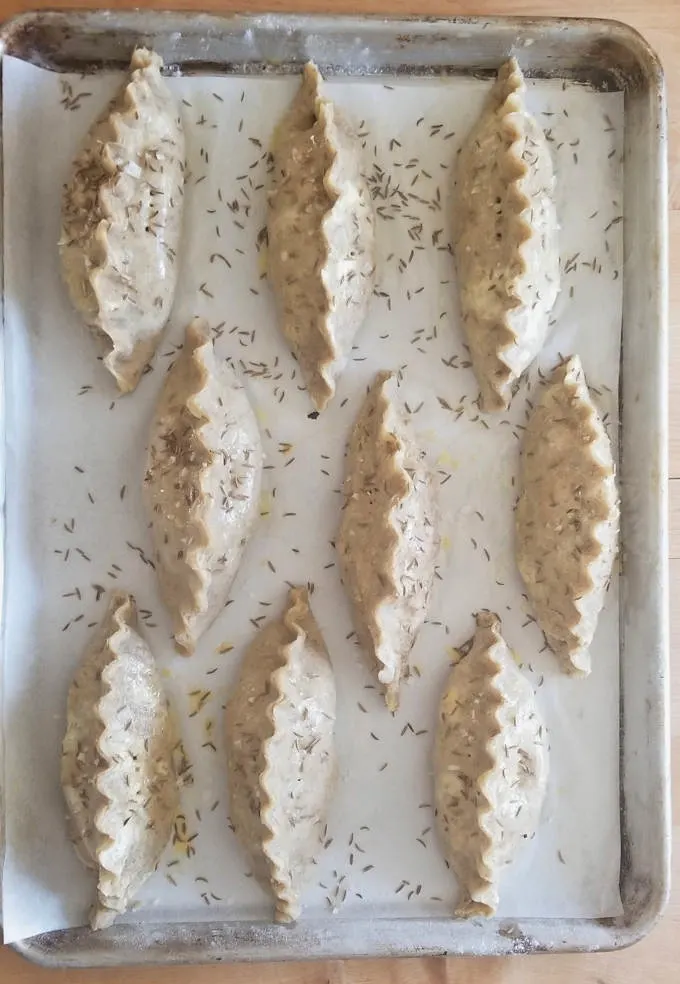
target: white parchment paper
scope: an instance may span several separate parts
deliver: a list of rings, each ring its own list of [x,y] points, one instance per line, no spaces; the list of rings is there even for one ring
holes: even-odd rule
[[[437,843],[433,822],[430,756],[435,710],[454,647],[470,637],[478,608],[495,609],[517,659],[533,684],[550,734],[551,777],[542,826],[502,881],[500,916],[597,917],[619,913],[618,674],[618,588],[614,577],[593,645],[593,676],[582,682],[562,677],[529,613],[513,558],[513,508],[520,436],[539,381],[534,367],[505,417],[482,417],[459,325],[449,229],[449,202],[457,149],[481,107],[488,84],[460,79],[330,81],[327,91],[357,124],[378,212],[379,285],[351,361],[327,413],[315,420],[291,356],[278,334],[258,235],[265,222],[266,149],[274,126],[296,89],[294,78],[172,78],[186,124],[190,173],[180,285],[170,324],[149,372],[133,395],[119,398],[60,282],[57,249],[61,188],[84,133],[116,88],[118,76],[61,77],[5,57],[3,90],[7,503],[4,687],[6,844],[3,883],[5,941],[84,923],[95,886],[68,843],[58,776],[67,686],[112,587],[133,591],[181,723],[190,766],[182,795],[183,822],[129,920],[268,919],[272,910],[229,828],[222,731],[223,706],[245,646],[262,620],[279,614],[288,581],[314,585],[313,604],[337,673],[341,778],[304,911],[316,918],[408,917],[450,913],[457,889]],[[153,572],[142,559],[151,548],[140,492],[149,423],[163,376],[176,354],[187,321],[204,314],[215,330],[217,351],[242,371],[261,424],[267,457],[261,521],[234,586],[231,602],[190,660],[174,655]],[[367,385],[378,368],[403,369],[402,396],[437,474],[444,525],[443,550],[431,613],[412,654],[417,673],[407,682],[397,716],[388,715],[365,660],[356,648],[332,544],[338,522],[344,445]],[[558,177],[563,289],[554,312],[554,332],[539,362],[547,371],[562,354],[579,352],[615,443],[621,312],[622,96],[541,81],[530,85],[530,105],[548,134]]]

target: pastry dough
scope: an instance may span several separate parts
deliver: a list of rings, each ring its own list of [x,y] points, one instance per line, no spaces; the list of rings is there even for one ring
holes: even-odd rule
[[[97,629],[71,685],[68,698],[67,727],[62,749],[61,782],[70,816],[74,845],[83,862],[97,871],[97,901],[90,916],[93,929],[109,926],[118,914],[126,911],[140,888],[154,870],[172,834],[179,801],[178,786],[173,761],[176,737],[168,705],[151,651],[137,630],[136,606],[132,596],[118,591],[112,596],[107,613]]]
[[[177,253],[181,228],[185,160],[184,139],[179,109],[160,74],[162,59],[142,47],[133,53],[129,78],[104,114],[94,123],[73,166],[73,174],[64,191],[60,247],[63,275],[73,302],[89,327],[107,343],[104,363],[123,393],[134,389],[153,354],[170,313],[177,277]]]
[[[590,672],[590,649],[617,548],[618,522],[618,499],[611,445],[596,408],[593,404],[578,356],[574,356],[556,368],[528,422],[522,450],[521,491],[516,512],[517,561],[540,629],[568,672],[584,675]]]
[[[514,58],[502,66],[481,117],[464,144],[459,158],[454,206],[454,250],[459,284],[463,322],[484,410],[495,411],[508,408],[514,384],[543,347],[549,328],[549,316],[557,296],[560,284],[558,230],[554,196],[554,175],[549,149],[542,131],[526,107],[524,78]]]
[[[373,657],[378,669],[378,678],[385,688],[387,706],[393,711],[398,706],[400,682],[407,669],[408,657],[418,631],[426,616],[434,577],[435,562],[439,546],[438,519],[431,476],[420,449],[416,446],[407,421],[397,406],[397,381],[392,373],[379,372],[361,409],[349,443],[344,507],[337,545],[344,584],[352,601],[357,631],[361,644]]]
[[[191,654],[198,639],[224,607],[246,545],[258,516],[263,457],[257,422],[245,392],[228,363],[217,363],[208,327],[202,319],[196,319],[188,326],[184,348],[166,378],[152,425],[144,487],[162,596],[173,620],[173,630],[178,651]]]
[[[359,145],[331,102],[322,95],[322,78],[312,63],[305,65],[300,91],[276,132],[272,148],[273,177],[268,220],[268,274],[278,302],[281,328],[299,362],[311,399],[317,409],[322,410],[335,393],[335,383],[346,362],[357,330],[364,321],[374,282],[374,218],[369,191],[360,170]]]
[[[258,634],[246,654],[238,683],[226,707],[227,762],[230,791],[230,818],[236,833],[252,860],[255,875],[270,889],[276,901],[276,921],[291,922],[299,917],[301,891],[319,845],[319,835],[336,775],[334,735],[336,696],[334,678],[326,647],[311,611],[306,589],[292,588],[282,617],[266,625]]]
[[[547,737],[536,708],[533,689],[516,666],[501,634],[498,616],[485,611],[476,616],[477,628],[470,651],[453,667],[440,704],[434,756],[435,801],[438,829],[447,858],[459,881],[462,896],[455,913],[462,916],[493,915],[498,905],[498,883],[505,866],[511,863],[524,840],[533,836],[539,822],[548,776]]]

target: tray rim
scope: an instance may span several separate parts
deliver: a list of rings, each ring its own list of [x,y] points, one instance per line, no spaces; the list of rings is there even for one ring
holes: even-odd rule
[[[624,949],[646,936],[661,918],[670,894],[670,845],[671,827],[669,765],[670,758],[668,672],[668,540],[667,495],[668,390],[667,264],[666,97],[664,75],[659,58],[639,32],[623,22],[602,18],[536,17],[469,17],[350,15],[142,10],[48,9],[19,13],[0,24],[0,60],[12,35],[39,20],[59,20],[85,24],[106,16],[113,23],[133,25],[143,20],[185,22],[200,20],[225,27],[240,22],[259,23],[265,16],[270,23],[311,26],[319,32],[341,26],[383,25],[388,29],[422,27],[426,29],[501,29],[567,31],[577,27],[598,37],[613,38],[631,54],[645,82],[656,96],[651,124],[656,134],[654,167],[657,177],[654,205],[656,316],[657,330],[654,336],[655,369],[659,392],[655,410],[653,450],[659,477],[653,501],[659,513],[654,554],[661,563],[655,610],[659,620],[656,667],[659,682],[658,707],[647,737],[658,742],[662,796],[656,820],[661,842],[660,879],[651,888],[639,915],[631,922],[621,919],[511,919],[489,921],[500,924],[474,951],[446,937],[451,918],[364,920],[366,944],[348,954],[341,927],[357,920],[305,921],[294,929],[246,922],[157,924],[158,938],[143,950],[123,949],[116,939],[125,935],[125,923],[97,935],[85,929],[57,931],[10,944],[23,957],[45,967],[119,966],[133,964],[315,959],[372,956],[491,955]],[[192,926],[203,936],[202,945],[188,938]],[[402,923],[419,943],[404,940]],[[622,814],[626,806],[622,791]]]

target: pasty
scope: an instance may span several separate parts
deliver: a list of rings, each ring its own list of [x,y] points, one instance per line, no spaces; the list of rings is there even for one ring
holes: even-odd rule
[[[439,546],[438,519],[431,476],[422,451],[417,447],[407,421],[397,404],[397,380],[390,372],[379,372],[362,406],[349,441],[344,505],[337,545],[343,581],[352,603],[359,641],[372,656],[377,666],[379,680],[384,686],[387,706],[393,711],[398,706],[400,681],[407,670],[409,654],[419,628],[426,617],[434,576],[435,562]]]
[[[514,383],[539,353],[547,337],[549,316],[560,288],[558,230],[554,196],[554,175],[549,149],[542,131],[526,107],[524,79],[514,57],[502,66],[480,118],[464,144],[459,157],[454,205],[454,247],[463,323],[481,395],[481,407],[488,412],[502,410],[509,406]]]
[[[84,863],[97,871],[97,901],[91,913],[91,928],[98,929],[111,925],[117,914],[125,912],[144,882],[154,870],[172,834],[179,801],[178,786],[172,757],[177,737],[151,650],[137,631],[136,605],[132,596],[118,591],[112,596],[107,613],[97,629],[71,684],[68,697],[67,728],[62,748],[61,781],[70,817],[74,845]]]
[[[312,63],[305,65],[300,91],[276,131],[272,147],[273,175],[268,218],[268,273],[277,301],[281,328],[300,366],[311,400],[317,409],[322,410],[334,395],[336,379],[345,365],[356,333],[364,320],[373,288],[374,268],[374,219],[370,195],[360,169],[359,145],[332,103],[322,95],[322,78]]]
[[[285,923],[299,918],[301,891],[319,844],[319,837],[336,775],[334,736],[336,698],[334,676],[322,636],[311,611],[306,589],[292,588],[282,617],[265,625],[246,652],[238,683],[226,707],[226,734],[231,820],[236,833],[252,860],[255,875],[272,893],[276,901],[275,920]]]
[[[185,159],[184,136],[178,107],[160,74],[162,58],[141,47],[133,52],[129,79],[101,117],[94,123],[73,166],[73,173],[64,191],[62,206],[62,231],[59,245],[64,278],[73,303],[93,332],[105,341],[104,365],[112,373],[121,392],[133,391],[152,356],[170,313],[177,277],[177,253],[181,228]]]
[[[162,596],[171,616],[178,651],[192,654],[198,639],[226,604],[232,583],[258,515],[263,456],[257,422],[245,392],[228,363],[217,362],[207,324],[198,318],[188,326],[183,350],[166,377],[153,420],[143,489],[151,524],[155,558]]]
[[[610,442],[588,389],[579,357],[575,355],[556,368],[528,422],[521,456],[520,495],[516,512],[517,562],[538,624],[567,672],[583,675],[590,673],[590,648],[616,553],[619,515],[614,463]]]
[[[498,905],[498,885],[504,867],[512,862],[523,841],[534,834],[539,822],[548,776],[547,737],[536,708],[532,687],[517,667],[501,634],[498,616],[484,611],[476,616],[477,628],[470,651],[453,667],[440,704],[434,752],[435,806],[439,835],[448,860],[459,881],[461,897],[455,913],[462,916],[493,915]]]

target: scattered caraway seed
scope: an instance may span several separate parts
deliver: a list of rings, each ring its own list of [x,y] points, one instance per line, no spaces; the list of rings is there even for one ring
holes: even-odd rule
[[[360,138],[365,143],[364,152],[369,177],[369,185],[380,228],[388,230],[390,252],[382,258],[382,267],[372,303],[383,312],[395,312],[408,303],[413,327],[406,340],[413,362],[403,373],[406,412],[413,416],[425,433],[428,423],[426,417],[434,417],[441,423],[442,430],[450,425],[459,429],[464,440],[463,428],[475,426],[483,439],[490,436],[493,440],[503,427],[508,443],[515,443],[510,431],[515,431],[515,440],[521,440],[521,428],[514,425],[518,417],[509,413],[509,420],[491,422],[495,435],[484,434],[489,424],[473,400],[477,392],[471,375],[469,356],[458,339],[455,286],[452,268],[448,270],[444,263],[452,263],[450,231],[441,211],[446,211],[446,197],[453,181],[453,170],[459,141],[450,123],[443,117],[441,122],[426,111],[410,124],[417,132],[421,146],[424,140],[433,147],[441,147],[441,161],[428,151],[428,161],[410,152],[414,140],[409,140],[407,131],[404,137],[399,130],[398,139],[390,136],[380,143],[376,133],[371,134],[371,122],[362,121],[358,127]],[[265,287],[258,281],[266,275],[266,265],[250,270],[249,267],[257,259],[267,259],[266,228],[261,211],[272,160],[267,159],[265,142],[260,132],[253,132],[249,108],[247,113],[244,106],[240,113],[233,114],[229,120],[228,134],[239,146],[247,146],[249,157],[244,158],[241,175],[229,194],[225,179],[222,190],[214,188],[208,193],[209,182],[204,180],[204,168],[198,166],[199,148],[196,146],[192,165],[196,194],[204,197],[198,199],[207,236],[202,256],[204,275],[210,274],[211,282],[203,282],[198,289],[202,307],[209,319],[215,315],[222,296],[222,276],[232,275],[243,278],[255,320],[262,317],[258,305],[267,303]],[[288,405],[298,399],[299,377],[291,376],[287,353],[274,361],[274,355],[264,350],[262,342],[245,319],[237,315],[241,325],[231,327],[232,319],[213,328],[216,346],[229,344],[229,361],[233,361],[234,369],[251,378],[253,385],[271,393],[271,406],[276,407],[276,400],[281,406],[281,424]],[[81,541],[81,548],[71,547],[72,578],[65,581],[65,598],[81,600],[80,589],[70,589],[75,580],[81,580],[82,595],[93,600],[89,592],[89,578],[83,580],[79,574],[79,549],[91,556],[95,565],[90,573],[107,582],[107,588],[98,583],[91,584],[95,601],[99,602],[110,586],[109,577],[115,580],[119,576],[117,584],[124,586],[129,570],[133,575],[137,558],[134,559],[132,568],[130,556],[124,572],[118,566],[110,565],[107,571],[105,558],[102,561],[85,538],[79,514],[75,515],[80,528],[72,537],[66,537],[72,543]],[[229,685],[229,678],[224,678],[225,672],[231,673],[233,659],[208,658],[209,668],[201,667],[198,678],[190,678],[192,687],[214,686],[215,701],[210,701],[208,709],[206,695],[214,692],[196,688],[189,699],[189,712],[202,723],[208,714],[216,713],[220,699],[224,699],[224,687]],[[596,276],[601,271],[610,284],[620,271],[614,269],[613,256],[605,261],[605,256],[610,252],[606,243],[593,256],[593,247],[583,246],[583,255],[577,254],[562,263],[563,295],[573,300],[575,283],[579,287],[583,276]],[[296,554],[300,554],[300,569],[294,568],[287,576],[296,577],[306,573],[308,544],[302,538],[296,539],[297,523],[304,521],[305,511],[294,501],[281,496],[278,498],[268,490],[264,500],[269,504],[262,510],[271,516],[271,524],[286,518],[291,540],[285,546]],[[296,459],[290,447],[280,458],[275,448],[279,435],[275,423],[270,419],[274,441],[269,433],[270,444],[268,467],[270,476],[278,468],[290,467],[291,479],[297,470],[302,474],[307,467],[306,448],[303,447],[308,435],[299,436],[295,428],[286,434],[300,443],[295,469],[292,466]],[[321,495],[342,495],[337,447],[326,449],[332,453],[321,457],[325,460],[315,464],[313,458],[310,470],[317,469],[316,481],[318,482]],[[368,831],[364,825],[348,838],[346,835],[338,835],[335,849],[342,848],[343,859],[334,863],[347,864],[352,868],[350,875],[367,874],[374,870],[374,864],[360,864],[371,857],[363,855],[363,848],[355,840],[362,835],[358,831]],[[464,528],[460,543],[456,541],[451,545],[452,552],[460,548],[472,556],[472,549],[479,551],[474,559],[492,561],[485,542],[492,548],[492,537],[483,535],[484,528],[477,525],[485,521],[483,513],[488,511],[482,506],[483,512],[475,510],[468,527],[474,527],[477,540],[468,542]],[[550,124],[553,155],[558,156],[556,146],[564,136],[561,166],[571,171],[572,151],[580,145],[573,135],[564,129],[564,121],[554,122],[561,114],[558,107],[554,113],[546,113],[546,124]],[[381,749],[391,755],[391,758],[376,767],[374,759],[370,768],[384,771],[392,763],[391,735],[394,728],[402,728],[403,717],[390,726],[389,716],[384,725],[375,720],[366,720],[365,724],[382,727],[382,739],[375,731],[362,730],[369,747],[382,740]],[[607,223],[610,232],[612,254],[617,254],[617,237],[619,234],[613,227],[624,221],[619,215],[622,206],[604,202],[599,212],[592,213],[592,224],[600,234]],[[409,392],[410,379],[418,380],[430,361],[437,363],[438,380],[445,367],[452,379],[451,388],[438,384],[435,391],[428,392],[417,385]],[[320,886],[327,895],[327,903],[333,910],[339,908],[348,893],[337,871]],[[449,459],[436,469],[436,485],[441,488],[442,497],[452,493],[460,466]],[[191,103],[185,101],[187,108],[192,108],[192,121],[198,132],[209,129],[213,125],[209,117],[221,111],[222,96],[212,92],[213,103],[210,103],[211,94],[207,92],[207,115],[194,114]],[[376,348],[356,349],[350,358],[355,360],[355,370],[368,374],[372,369]],[[184,864],[199,833],[186,830],[186,821],[184,821],[184,834],[175,843],[180,849],[182,860],[173,859],[170,865]],[[144,532],[130,533],[141,546],[128,542],[128,548],[136,553],[144,566],[153,566],[152,555],[146,553]],[[204,904],[217,903],[222,899],[211,890],[205,874],[194,875],[193,870],[179,869],[207,889],[201,896]],[[272,559],[263,559],[261,554],[257,561],[261,564],[260,576],[277,575],[277,568],[282,571],[284,556],[272,553]],[[437,281],[440,284],[439,293],[433,298],[429,279],[426,287],[422,272],[424,259],[438,266]],[[380,324],[382,348],[386,360],[398,325]],[[396,890],[401,900],[418,898],[423,888],[405,881]],[[220,811],[215,821],[223,825],[227,806],[220,806],[219,800],[202,804],[202,813]],[[402,734],[408,742],[412,736],[427,736],[427,729],[416,728],[421,722],[414,714],[414,725],[405,725]],[[130,484],[120,486],[121,480],[128,477],[125,473],[119,481],[113,483],[112,497],[115,499],[118,489],[121,501],[131,499]],[[228,619],[233,613],[225,617],[225,629],[232,635],[239,654],[244,641],[237,624],[232,632]],[[310,410],[302,403],[296,403],[303,425],[305,415],[309,421],[317,421],[320,412]],[[365,697],[367,706],[357,701],[357,711],[374,718],[374,696]],[[333,410],[346,407],[351,414],[355,396],[342,398],[342,390],[333,405]],[[423,828],[416,840],[421,847],[430,847],[430,827]],[[244,621],[259,611],[259,605],[268,606],[271,602],[253,602],[244,614]],[[449,628],[431,618],[427,632],[438,631],[443,639],[443,628],[448,634]],[[232,652],[235,646],[231,643],[215,644],[218,657]],[[89,485],[91,481],[91,469],[87,460],[72,469],[82,475],[87,471]],[[193,805],[185,806],[191,824],[195,812],[197,824],[201,823],[200,811],[196,811]],[[320,556],[316,569],[322,568],[332,572],[333,563],[325,564],[328,554]],[[411,667],[411,686],[425,686],[418,682],[419,669]],[[164,353],[163,368],[177,356],[177,349]],[[203,755],[216,750],[212,740],[202,743]],[[326,830],[322,839],[326,850],[334,843]],[[97,499],[105,506],[107,493],[103,488],[97,492]],[[208,150],[200,147],[200,160],[208,165]],[[151,612],[139,614],[145,626],[153,618]],[[438,452],[435,437],[425,437],[429,452],[433,444]],[[466,378],[470,377],[467,395],[460,396]],[[91,393],[93,386],[81,386],[80,395]],[[503,610],[505,600],[503,594],[497,601],[499,611]],[[530,396],[534,391],[535,374],[527,390]],[[364,898],[351,886],[350,897]],[[65,624],[65,630],[84,616],[79,616]],[[296,504],[297,513],[280,511]],[[315,441],[323,420],[313,428]],[[60,550],[60,558],[69,559],[69,551]],[[433,810],[430,803],[419,804],[420,809]],[[274,416],[269,405],[262,405],[268,416]],[[260,620],[253,617],[250,624],[261,628]],[[95,494],[88,493],[90,504],[95,505]],[[353,632],[348,637],[348,646],[356,638]],[[88,398],[88,406],[95,401],[96,393]],[[330,582],[330,573],[323,585],[326,591]],[[533,618],[524,623],[532,631]],[[453,444],[448,445],[453,457],[460,457],[453,451]],[[431,901],[442,902],[438,896],[430,896]],[[524,407],[519,418],[525,425]],[[370,158],[374,147],[378,149],[374,159]],[[515,405],[518,409],[522,396],[517,397]],[[225,350],[220,351],[220,357],[228,358]],[[240,243],[243,249],[234,248],[235,241]],[[494,563],[497,559],[498,550],[494,547]],[[203,142],[210,149],[212,143],[206,139]],[[241,93],[241,102],[245,102],[246,92]],[[211,681],[204,681],[204,675],[211,675]],[[564,864],[561,852],[558,852],[559,861]],[[210,150],[215,167],[215,152]],[[376,689],[373,685],[366,685],[366,689]],[[187,763],[186,770],[191,773],[191,766]],[[580,267],[586,260],[589,267]],[[350,422],[343,416],[343,425]],[[610,127],[611,122],[606,116],[605,121]],[[71,394],[72,399],[76,393],[76,386]],[[81,492],[79,502],[85,502]],[[542,678],[534,685],[540,687]],[[617,162],[606,166],[614,168]],[[233,229],[230,220],[236,220]],[[443,575],[436,573],[438,581]],[[451,641],[456,639],[455,629]],[[494,584],[503,586],[497,579]],[[60,530],[63,544],[64,532]],[[579,150],[585,155],[585,147]],[[251,877],[252,873],[246,873],[245,877]],[[247,210],[252,207],[252,215]]]

